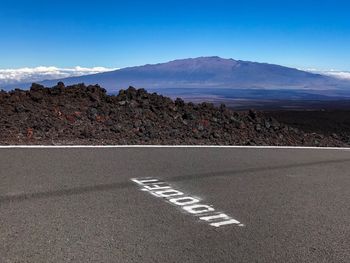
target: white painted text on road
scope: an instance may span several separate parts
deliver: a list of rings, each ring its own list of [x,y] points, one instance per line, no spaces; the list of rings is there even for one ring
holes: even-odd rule
[[[140,186],[142,191],[146,191],[156,197],[165,199],[168,202],[176,206],[181,207],[182,210],[187,213],[198,217],[202,221],[207,223],[211,226],[216,227],[231,225],[244,226],[243,224],[229,216],[223,213],[217,211],[210,205],[202,204],[200,199],[186,194],[174,188],[169,184],[163,181],[159,180],[155,178],[133,178],[132,181],[136,183]]]

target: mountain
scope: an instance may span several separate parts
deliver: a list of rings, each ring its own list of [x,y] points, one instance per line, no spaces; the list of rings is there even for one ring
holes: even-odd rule
[[[199,58],[177,60],[166,63],[133,67],[107,72],[90,75],[54,80],[43,81],[39,83],[48,86],[52,86],[61,81],[68,85],[77,83],[94,84],[98,84],[105,88],[110,92],[114,92],[122,88],[133,86],[150,90],[175,89],[186,89],[190,88],[195,89],[215,88],[226,89],[260,89],[287,90],[291,89],[298,90],[332,90],[350,87],[349,82],[326,76],[272,64],[251,62],[231,59],[225,59],[218,57],[201,57]]]

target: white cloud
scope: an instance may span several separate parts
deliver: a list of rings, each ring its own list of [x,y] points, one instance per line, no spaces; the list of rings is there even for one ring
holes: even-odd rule
[[[116,68],[94,67],[90,68],[82,67],[78,66],[73,68],[60,68],[51,66],[49,67],[40,66],[40,67],[31,68],[25,67],[27,68],[9,69],[0,69],[0,84],[12,84],[29,82],[33,82],[45,80],[65,78],[69,77],[86,75],[99,73],[116,70],[118,69]]]
[[[326,75],[335,77],[341,79],[345,79],[350,80],[350,72],[344,71],[327,71],[329,72],[325,72],[322,74],[326,74]]]
[[[325,70],[309,69],[304,70],[310,72],[320,74],[332,77],[339,79],[348,80],[350,80],[350,71],[346,71],[330,70]]]

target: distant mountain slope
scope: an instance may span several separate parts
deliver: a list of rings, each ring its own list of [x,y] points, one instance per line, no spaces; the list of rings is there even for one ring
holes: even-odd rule
[[[346,88],[348,82],[330,77],[281,66],[263,63],[250,62],[231,59],[225,59],[218,57],[202,57],[198,58],[177,60],[165,63],[126,68],[114,71],[78,77],[73,77],[64,79],[45,81],[40,83],[49,86],[55,85],[58,81],[62,81],[68,85],[77,83],[98,84],[102,86],[111,92],[131,86],[149,89],[176,88],[218,88],[249,89],[253,88],[264,89],[308,89],[325,90],[342,88]],[[28,87],[26,85],[21,88]]]

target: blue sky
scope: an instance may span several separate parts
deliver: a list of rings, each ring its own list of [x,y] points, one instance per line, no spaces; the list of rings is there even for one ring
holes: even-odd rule
[[[155,1],[106,1],[55,0],[49,1],[30,0],[26,1],[2,0],[0,7],[0,68],[11,68],[45,66],[70,67],[78,65],[88,67],[98,66],[113,67],[121,67],[169,61],[173,59],[212,55],[245,60],[273,63],[302,68],[350,70],[350,21],[349,16],[350,4],[345,1],[280,1],[224,1],[220,0],[210,1],[171,0]]]

